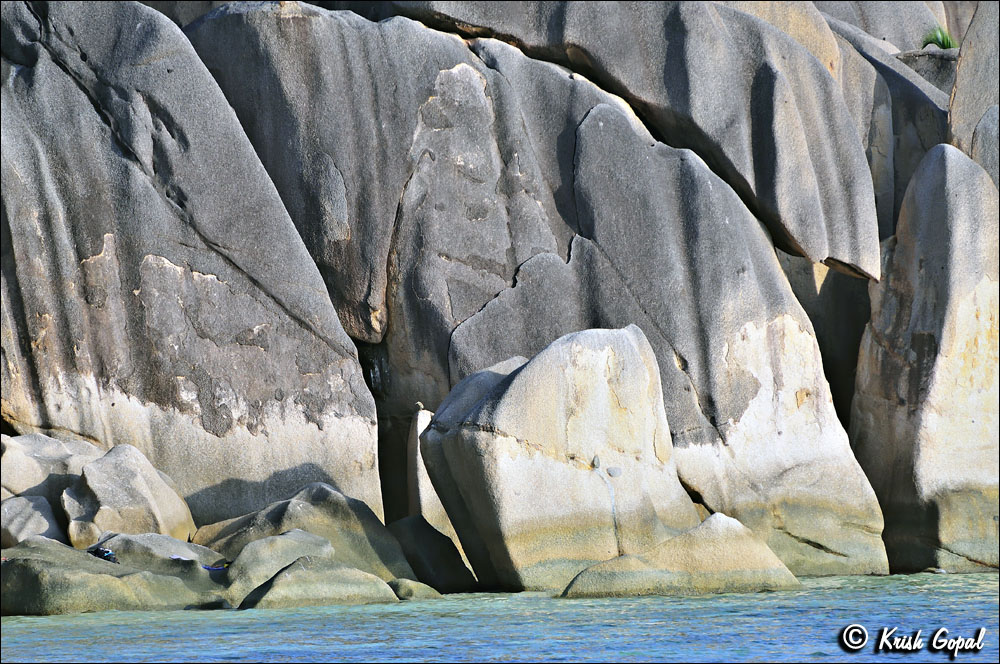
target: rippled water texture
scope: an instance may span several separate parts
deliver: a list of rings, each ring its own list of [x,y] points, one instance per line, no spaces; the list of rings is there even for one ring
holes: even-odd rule
[[[911,634],[920,628],[927,642],[935,628],[947,627],[953,635],[974,635],[981,626],[987,628],[983,652],[960,654],[957,661],[998,661],[998,575],[924,575],[806,579],[800,592],[590,600],[559,600],[540,593],[450,596],[442,600],[359,607],[330,607],[288,610],[135,613],[119,612],[48,617],[3,617],[2,622],[2,661],[177,661],[538,660],[665,660],[672,661],[755,660],[872,660],[879,627],[898,627],[897,634]],[[850,623],[863,624],[871,635],[870,643],[858,653],[845,652],[838,644],[839,632]],[[948,654],[925,650],[915,653],[879,654],[876,659],[948,662]]]

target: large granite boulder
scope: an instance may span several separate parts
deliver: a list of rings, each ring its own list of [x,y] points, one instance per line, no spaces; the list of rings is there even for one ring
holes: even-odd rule
[[[863,57],[886,83],[890,97],[892,144],[892,167],[894,172],[893,219],[897,219],[902,199],[912,176],[926,152],[936,145],[946,141],[948,128],[948,94],[943,92],[883,48],[884,44],[859,28],[826,15],[830,28]],[[880,238],[884,240],[892,234],[895,225],[888,228],[880,216]]]
[[[229,520],[200,527],[194,537],[194,542],[220,552],[228,558],[233,559],[252,542],[296,529],[324,538],[333,546],[336,561],[375,575],[386,581],[400,577],[415,579],[414,573],[407,562],[399,544],[366,503],[344,495],[328,485],[314,482],[289,499],[273,503],[262,510]]]
[[[222,608],[226,606],[211,581],[204,584],[172,574],[160,574],[102,560],[88,553],[37,535],[5,551],[0,580],[0,612],[4,615],[45,615],[107,611],[174,610],[196,608]]]
[[[385,581],[374,575],[348,566],[321,558],[302,557],[276,574],[268,581],[249,594],[239,608],[276,609],[315,606],[384,603],[394,603],[398,601],[396,593]]]
[[[747,528],[737,521],[722,514],[713,514],[696,528],[663,542],[640,554],[621,556],[589,567],[574,578],[561,594],[567,598],[750,592],[795,589],[801,585],[774,553]]]
[[[297,529],[293,529],[277,535],[265,537],[252,541],[245,546],[226,569],[226,578],[228,585],[224,594],[230,605],[240,607],[250,594],[280,572],[302,558],[333,562],[334,550],[329,541],[322,537]]]
[[[790,289],[766,233],[737,196],[691,152],[669,148],[635,132],[626,117],[608,105],[592,109],[577,131],[574,190],[584,235],[574,238],[569,262],[544,253],[521,265],[515,286],[506,290],[457,328],[451,338],[450,365],[453,381],[509,356],[537,354],[554,338],[580,329],[638,324],[645,331],[657,359],[680,479],[708,510],[733,516],[755,531],[796,574],[880,573],[887,570],[880,533],[882,522],[876,498],[850,450],[846,433],[837,420],[811,324]],[[455,515],[435,479],[435,485],[458,531]],[[465,538],[464,550],[480,576]],[[643,164],[638,172],[625,164]]]
[[[96,543],[105,531],[135,534],[146,533],[160,533],[186,542],[197,531],[190,512],[171,479],[153,467],[137,448],[123,443],[114,447],[102,457],[83,466],[80,478],[62,493],[61,504],[69,520],[67,532],[70,541],[76,548],[86,548]]]
[[[938,2],[937,14],[927,3],[921,1],[904,3],[884,1],[860,0],[816,0],[813,4],[822,12],[863,30],[881,43],[881,48],[891,53],[916,50],[922,48],[924,37],[939,27],[944,27],[947,20],[943,6]]]
[[[311,481],[331,481],[381,514],[374,403],[361,374],[354,345],[343,331],[319,273],[230,106],[184,35],[163,15],[138,3],[52,3],[3,3],[2,164],[2,405],[4,418],[20,433],[55,429],[99,442],[104,449],[124,442],[136,446],[159,468],[173,477],[201,523],[237,516],[290,493]]]
[[[5,499],[11,496],[43,496],[51,505],[59,505],[63,491],[77,481],[85,464],[102,457],[106,451],[82,440],[59,440],[40,434],[17,436],[1,435],[2,455],[0,459],[0,481]],[[66,524],[64,514],[62,520],[64,528]]]
[[[162,573],[175,574],[185,572],[193,572],[208,577],[204,567],[219,567],[227,562],[222,555],[206,547],[158,533],[147,533],[135,534],[115,533],[101,539],[98,545],[113,552],[120,564],[139,569]]]
[[[973,17],[959,54],[955,84],[951,94],[948,119],[949,141],[968,155],[972,152],[974,133],[981,119],[988,109],[1000,103],[1000,5],[996,2],[980,2]]]
[[[474,2],[393,2],[389,10],[467,34],[489,34],[516,42],[528,55],[563,64],[592,78],[598,85],[625,98],[659,136],[672,146],[694,149],[740,195],[768,225],[778,245],[793,253],[877,278],[879,269],[871,178],[863,167],[865,157],[840,94],[840,83],[831,76],[827,65],[789,35],[757,17],[721,4],[679,2],[602,4],[582,2],[526,2],[513,11],[502,3]]]
[[[851,439],[856,455],[878,495],[885,519],[884,536],[891,568],[898,571],[918,571],[932,566],[954,571],[978,571],[997,567],[998,441],[998,190],[984,170],[954,147],[941,145],[928,152],[906,193],[895,238],[884,244],[884,281],[870,286],[872,314],[861,345],[851,423]]]
[[[426,459],[443,457],[444,463],[430,463],[428,469],[481,583],[513,590],[561,588],[584,567],[615,556],[639,551],[700,522],[693,505],[677,479],[656,359],[642,331],[633,326],[622,330],[591,330],[565,336],[491,386],[500,371],[495,368],[485,371],[487,377],[460,383],[440,407],[422,439]],[[487,550],[488,560],[475,554]]]
[[[724,0],[721,4],[752,15],[767,22],[792,38],[812,54],[828,71],[835,80],[840,81],[842,76],[841,53],[834,35],[822,15],[812,1],[799,1],[778,3],[759,0]]]
[[[0,522],[2,526],[0,533],[0,547],[8,548],[37,534],[62,543],[67,543],[65,531],[57,519],[48,500],[41,496],[16,496],[3,500],[0,504]]]

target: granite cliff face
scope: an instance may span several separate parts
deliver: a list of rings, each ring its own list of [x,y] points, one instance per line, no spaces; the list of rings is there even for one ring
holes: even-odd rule
[[[232,578],[197,580],[151,554],[129,560],[150,575],[141,581],[88,564],[82,595],[49,594],[10,612],[76,610],[101,593],[168,592],[177,577],[199,589],[187,604],[268,606],[429,596],[437,589],[544,588],[580,595],[673,591],[681,577],[704,589],[788,587],[791,574],[875,574],[940,567],[954,571],[997,568],[997,4],[795,2],[779,13],[766,3],[421,2],[4,3],[2,11],[2,362],[4,546],[21,547],[4,589],[27,587],[46,559],[69,570],[80,560],[35,535],[89,547],[111,535],[194,538],[244,561]],[[947,52],[921,42],[940,24],[965,41]],[[125,475],[148,477],[148,491],[110,488]],[[727,544],[747,553],[746,567],[720,554]],[[275,555],[298,570],[271,568],[264,551]]]

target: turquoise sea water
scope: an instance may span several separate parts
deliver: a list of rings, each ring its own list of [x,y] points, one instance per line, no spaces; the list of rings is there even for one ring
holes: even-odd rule
[[[2,622],[2,661],[397,661],[442,660],[454,661],[583,660],[592,661],[837,660],[854,661],[889,660],[949,662],[949,654],[924,650],[912,653],[873,653],[880,627],[897,627],[897,636],[921,630],[925,642],[941,626],[954,635],[973,636],[981,626],[987,629],[981,653],[960,653],[956,661],[998,661],[998,574],[956,575],[920,574],[907,576],[804,579],[802,590],[771,593],[563,601],[541,593],[449,596],[440,600],[371,606],[239,611],[117,612],[47,617],[3,617]],[[837,643],[842,628],[853,623],[864,625],[870,634],[869,644],[857,653],[844,651]]]

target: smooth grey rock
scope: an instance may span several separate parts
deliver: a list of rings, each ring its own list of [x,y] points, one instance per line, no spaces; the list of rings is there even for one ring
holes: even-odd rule
[[[950,97],[948,121],[948,141],[970,156],[972,150],[974,133],[984,113],[991,107],[1000,103],[1000,5],[996,2],[980,2],[973,17],[959,53],[955,84]]]
[[[226,562],[225,558],[217,552],[191,542],[179,540],[164,534],[154,533],[128,534],[116,533],[102,539],[97,545],[113,551],[120,564],[135,568],[161,573],[191,573],[208,577],[208,572],[201,566],[219,566]]]
[[[951,571],[981,571],[998,566],[997,514],[998,494],[998,214],[998,190],[982,168],[951,145],[939,145],[928,153],[908,188],[895,238],[886,242],[883,251],[885,280],[870,286],[872,314],[861,345],[851,424],[852,445],[879,498],[885,519],[884,537],[891,569],[902,572],[941,568]]]
[[[267,582],[279,572],[301,558],[315,559],[327,562],[333,562],[334,550],[329,541],[322,537],[297,529],[293,529],[277,535],[265,537],[252,541],[245,546],[226,569],[227,588],[224,595],[232,606],[241,606],[244,601],[253,591]]]
[[[503,3],[391,2],[391,11],[464,33],[495,35],[518,44],[528,55],[566,65],[591,77],[598,85],[625,98],[657,133],[673,146],[693,149],[751,205],[783,249],[877,278],[876,220],[870,179],[861,165],[866,161],[835,81],[826,66],[791,37],[755,16],[718,4],[677,2],[598,4],[582,2],[529,2],[511,6]]]
[[[5,490],[16,496],[40,496],[46,498],[50,505],[59,505],[63,491],[78,479],[84,465],[103,456],[105,451],[89,443],[79,440],[58,440],[42,434],[31,434],[19,436],[1,435],[2,457],[0,461],[0,482]],[[63,528],[67,525],[65,515],[60,511],[56,516]]]
[[[865,148],[873,183],[880,241],[893,234],[895,223],[895,176],[894,159],[895,145],[892,96],[884,78],[848,41],[838,34],[833,34],[841,53],[841,84],[843,97]]]
[[[921,50],[900,52],[896,54],[896,58],[918,73],[922,77],[944,93],[950,95],[954,86],[959,48],[945,49],[934,49],[926,48]]]
[[[61,495],[61,505],[69,519],[68,534],[70,542],[77,548],[86,548],[96,543],[103,532],[109,531],[132,534],[161,533],[186,542],[194,534],[196,528],[189,509],[171,479],[155,469],[139,450],[130,445],[123,444],[114,447],[103,456],[83,466],[81,476]]]
[[[998,164],[998,127],[998,106],[994,105],[986,111],[977,126],[973,136],[972,147],[970,155],[972,159],[981,165],[991,177],[995,185],[1000,187],[1000,164]]]
[[[394,603],[399,601],[391,587],[379,577],[348,566],[322,559],[302,557],[280,571],[269,581],[250,594],[240,608],[271,609],[292,608],[310,606],[343,605],[381,603]]]
[[[680,478],[711,511],[732,514],[756,531],[794,572],[812,574],[885,572],[886,564],[880,539],[881,518],[875,496],[850,451],[846,434],[836,417],[810,322],[793,296],[765,231],[729,189],[692,153],[655,144],[632,131],[622,114],[602,105],[592,110],[577,132],[575,190],[585,235],[574,239],[568,264],[552,255],[537,256],[520,267],[516,286],[503,292],[452,334],[451,365],[454,380],[507,356],[536,354],[555,337],[583,328],[638,324],[647,334],[657,358]],[[436,479],[435,486],[461,536],[453,512]],[[463,545],[480,581],[484,581],[464,538]],[[629,163],[643,163],[641,172],[621,167]],[[433,480],[433,462],[424,448],[424,457]]]
[[[436,599],[441,597],[440,593],[430,586],[419,582],[408,579],[395,579],[387,583],[399,600],[407,600]]]
[[[943,4],[946,16],[947,29],[957,44],[961,45],[964,40],[967,31],[979,2],[978,0],[944,0]]]
[[[48,615],[86,612],[172,610],[199,608],[223,608],[227,606],[211,583],[204,586],[176,575],[155,573],[99,559],[85,552],[36,535],[12,548],[5,549],[0,584],[0,611],[4,615]]]
[[[58,521],[48,500],[42,496],[18,496],[4,499],[0,505],[0,521],[2,521],[2,534],[0,534],[0,548],[8,548],[37,534],[62,543],[67,543],[65,531]]]
[[[332,482],[381,513],[374,403],[361,374],[355,348],[340,325],[320,275],[229,104],[181,31],[163,15],[138,3],[53,3],[4,3],[2,10],[2,335],[2,404],[4,416],[19,432],[60,429],[109,447],[123,442],[139,448],[155,466],[174,477],[200,523],[244,514],[316,480]]]
[[[755,537],[754,533],[737,521],[722,514],[713,514],[700,525],[685,533],[668,540],[640,554],[621,556],[589,567],[574,578],[561,594],[567,598],[689,594],[736,592],[740,593],[794,589],[800,587],[800,583],[765,544]]]
[[[833,31],[844,39],[866,59],[886,83],[891,98],[892,130],[894,140],[892,164],[894,171],[894,220],[898,218],[900,205],[911,178],[926,152],[936,145],[946,141],[948,126],[948,96],[910,68],[883,49],[880,42],[859,28],[827,15],[828,23]],[[879,236],[884,239],[892,235],[882,223]]]
[[[233,560],[249,543],[293,529],[299,529],[327,539],[334,548],[336,561],[375,575],[387,581],[393,578],[415,578],[398,542],[364,502],[347,496],[322,483],[315,483],[306,487],[289,499],[272,504],[259,511],[233,519],[200,527],[194,537],[194,542],[218,551]]]
[[[943,15],[938,15],[924,2],[908,2],[904,3],[873,0],[817,0],[813,3],[822,12],[861,29],[883,44],[881,48],[889,52],[918,50],[922,48],[924,37],[940,26],[944,27],[946,19]]]
[[[494,366],[483,380],[459,383],[441,406],[421,439],[424,452],[444,455],[448,468],[433,464],[427,467],[442,499],[481,583],[514,590],[562,588],[577,572],[601,560],[641,550],[700,522],[691,501],[677,479],[656,359],[640,328],[631,326],[623,330],[590,330],[564,336],[496,383],[492,390],[482,391],[499,372]],[[602,464],[622,469],[616,478],[591,461],[598,455]],[[458,488],[458,497],[447,488],[452,483]],[[441,482],[441,472],[449,473],[448,482]],[[488,560],[475,554],[487,550]],[[452,510],[457,501],[465,509]]]
[[[779,3],[755,0],[726,0],[720,3],[732,8],[752,15],[767,22],[792,38],[810,52],[828,71],[837,82],[842,80],[841,54],[834,35],[820,12],[811,1],[793,1]]]
[[[476,579],[466,565],[457,547],[449,537],[436,529],[421,516],[417,515],[404,518],[388,525],[389,530],[399,542],[408,562],[421,582],[430,586],[440,593],[460,593],[475,592],[477,588]]]

